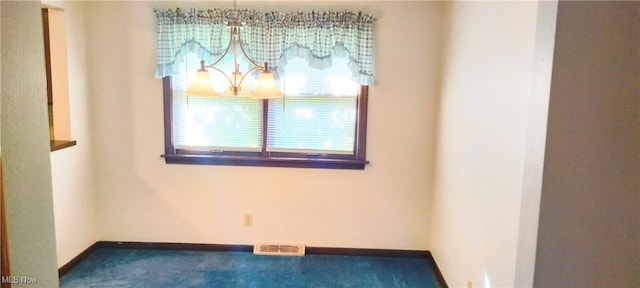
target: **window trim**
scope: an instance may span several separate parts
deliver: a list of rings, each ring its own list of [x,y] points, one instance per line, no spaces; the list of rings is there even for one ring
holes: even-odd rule
[[[245,152],[210,152],[176,149],[173,144],[173,104],[171,76],[165,76],[163,80],[164,128],[165,151],[162,156],[167,164],[223,165],[236,166],[286,167],[301,168],[351,169],[364,170],[365,166],[370,162],[366,160],[366,143],[368,92],[368,86],[361,85],[357,100],[356,136],[353,155],[325,154],[317,154],[305,156],[301,153],[267,152],[263,146],[263,152],[257,152],[260,156]],[[263,118],[266,118],[268,108],[263,110]],[[266,131],[267,121],[263,121],[263,131]]]

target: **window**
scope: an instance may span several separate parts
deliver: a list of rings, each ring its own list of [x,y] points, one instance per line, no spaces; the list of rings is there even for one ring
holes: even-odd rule
[[[373,85],[374,41],[374,17],[361,11],[295,11],[291,12],[224,9],[215,8],[203,10],[177,8],[165,10],[154,9],[157,19],[157,59],[156,78],[164,78],[165,130],[165,158],[167,163],[363,169],[367,162],[365,156],[368,85]],[[241,44],[257,63],[267,63],[279,74],[285,97],[277,100],[263,100],[232,98],[210,99],[184,96],[183,92],[198,67],[197,61],[201,58],[210,63],[228,51],[229,21],[243,22]]]
[[[165,159],[167,163],[257,166],[362,169],[367,162],[365,158],[367,97],[368,88],[351,81],[352,73],[348,66],[348,59],[334,58],[330,68],[320,70],[309,67],[305,59],[288,59],[286,70],[280,78],[281,89],[286,96],[282,99],[264,100],[227,97],[214,98],[188,97],[183,94],[190,80],[194,78],[199,59],[195,54],[188,54],[185,61],[178,66],[178,73],[164,78],[165,128]],[[224,81],[223,76],[211,71],[211,76]],[[225,65],[232,70],[232,61],[227,61]],[[252,85],[252,78],[248,77],[250,90]]]

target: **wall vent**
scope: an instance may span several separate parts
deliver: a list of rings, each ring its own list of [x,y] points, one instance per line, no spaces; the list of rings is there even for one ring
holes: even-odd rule
[[[254,246],[254,254],[259,255],[267,255],[290,256],[305,256],[305,245],[300,243],[255,243]]]

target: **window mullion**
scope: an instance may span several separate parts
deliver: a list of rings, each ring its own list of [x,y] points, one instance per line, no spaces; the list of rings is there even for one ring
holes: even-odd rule
[[[269,99],[263,99],[262,102],[262,133],[262,156],[264,157],[268,157],[267,146],[268,124],[269,107],[268,103]]]

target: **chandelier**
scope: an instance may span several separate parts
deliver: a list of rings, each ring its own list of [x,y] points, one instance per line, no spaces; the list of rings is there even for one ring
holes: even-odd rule
[[[258,65],[246,52],[242,45],[240,33],[240,29],[242,25],[238,18],[238,12],[236,8],[236,0],[234,0],[233,6],[234,6],[232,18],[226,23],[230,30],[230,38],[228,46],[222,55],[210,65],[206,65],[204,60],[200,60],[200,68],[196,73],[195,79],[191,85],[184,93],[184,95],[215,98],[219,96],[228,97],[249,97],[259,99],[266,99],[279,98],[284,95],[278,88],[273,74],[270,70],[267,61],[262,65]],[[207,69],[211,69],[220,73],[228,80],[228,87],[219,95],[215,89],[210,75]],[[233,57],[234,71],[229,75],[217,66],[230,52]],[[256,86],[253,92],[249,91],[245,79],[249,75],[255,71],[260,71],[258,77]],[[243,74],[239,69],[238,58],[240,52],[249,62],[250,69]]]

